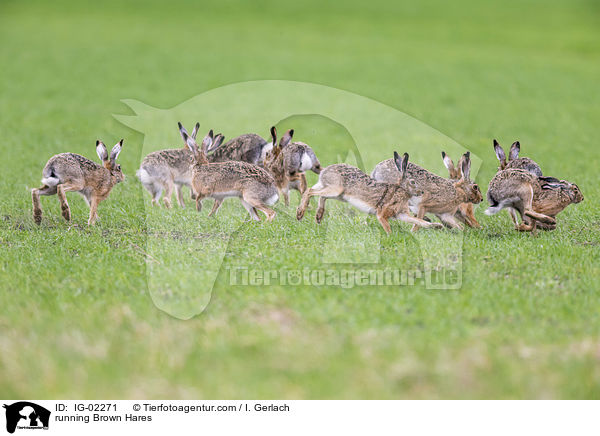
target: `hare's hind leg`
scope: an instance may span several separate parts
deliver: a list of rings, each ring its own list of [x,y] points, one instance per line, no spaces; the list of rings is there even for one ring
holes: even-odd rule
[[[412,223],[413,225],[412,231],[416,231],[419,227],[432,228],[436,228],[438,229],[443,228],[443,224],[435,222],[429,222],[412,216],[408,213],[402,213],[397,216],[398,219],[408,223]]]
[[[245,209],[247,210],[250,215],[252,220],[256,221],[260,221],[260,217],[259,217],[255,208],[249,203],[242,199],[240,200]]]
[[[56,186],[50,186],[44,185],[39,188],[32,189],[33,218],[36,224],[40,224],[42,220],[43,213],[41,208],[40,197],[42,195],[44,196],[55,195],[57,192]]]
[[[325,203],[327,199],[326,197],[321,196],[318,203],[318,207],[315,218],[317,223],[320,224],[323,218],[325,210]]]
[[[449,228],[454,229],[456,229],[463,230],[463,226],[457,221],[454,215],[448,214],[440,214],[439,217],[445,225],[446,224]]]
[[[275,217],[276,213],[273,209],[271,209],[266,205],[262,199],[256,197],[251,193],[245,192],[243,196],[242,200],[249,204],[253,208],[262,211],[266,215],[267,221],[271,221]],[[251,215],[251,217],[253,212],[249,211]]]

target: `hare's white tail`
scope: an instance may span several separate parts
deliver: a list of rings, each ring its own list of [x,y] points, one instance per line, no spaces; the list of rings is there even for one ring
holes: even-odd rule
[[[60,182],[60,181],[57,177],[51,176],[47,177],[42,178],[41,183],[44,185],[51,187],[58,185]]]
[[[521,200],[520,197],[511,197],[506,199],[505,199],[489,207],[485,212],[485,214],[489,216],[495,214],[499,212],[506,207],[510,206],[516,202]]]
[[[141,167],[136,173],[136,175],[140,181],[144,186],[147,186],[153,184],[154,180],[153,178],[148,172],[145,168]]]

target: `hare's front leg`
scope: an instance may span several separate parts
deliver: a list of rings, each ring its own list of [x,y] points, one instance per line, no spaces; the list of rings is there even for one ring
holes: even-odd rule
[[[377,218],[383,228],[388,235],[391,234],[391,227],[389,223],[389,214],[387,214],[382,211],[378,211],[376,215]]]
[[[185,203],[183,198],[182,189],[182,185],[180,184],[175,184],[175,191],[178,203],[181,208],[185,208]]]
[[[214,203],[212,208],[209,214],[208,215],[209,217],[216,213],[221,205],[223,200],[221,199],[214,199]]]
[[[163,200],[164,203],[166,208],[170,209],[172,205],[171,202],[172,193],[174,188],[174,184],[172,181],[168,181],[165,187],[165,191],[164,195]]]
[[[305,173],[301,173],[300,175],[299,190],[301,194],[304,194],[307,188],[307,182],[306,178]]]
[[[97,210],[99,202],[98,197],[94,196],[92,196],[90,200],[90,209],[88,222],[88,226],[92,226],[95,222],[98,217],[97,212]]]

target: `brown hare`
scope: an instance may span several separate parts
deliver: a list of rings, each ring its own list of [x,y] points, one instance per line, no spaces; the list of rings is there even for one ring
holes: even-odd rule
[[[539,165],[531,159],[526,157],[519,158],[520,148],[520,143],[518,140],[512,144],[509,152],[508,161],[504,152],[504,151],[496,139],[494,139],[493,144],[494,150],[499,163],[498,171],[511,168],[516,169],[523,169],[539,177],[542,177],[542,171]]]
[[[194,157],[194,163],[192,169],[192,189],[196,198],[196,207],[199,212],[202,207],[201,201],[207,197],[213,198],[215,202],[209,216],[215,213],[224,199],[230,197],[238,197],[250,215],[253,220],[260,221],[256,208],[266,214],[267,221],[271,221],[275,215],[275,211],[268,207],[276,203],[279,198],[273,177],[265,170],[259,166],[239,161],[209,163],[207,154],[215,148],[212,129],[204,139],[200,148],[195,141],[179,122],[179,127],[181,135]]]
[[[40,201],[40,196],[58,195],[61,206],[63,216],[67,221],[71,221],[71,213],[65,193],[71,191],[78,192],[83,197],[90,208],[88,226],[92,226],[98,217],[97,210],[99,203],[107,198],[113,187],[125,179],[120,165],[115,162],[122,148],[123,138],[112,148],[110,155],[102,141],[96,141],[96,151],[102,162],[102,166],[78,154],[70,153],[63,153],[51,157],[42,171],[42,186],[32,190],[33,218],[36,224],[40,224],[42,220],[42,211]]]
[[[274,177],[276,181],[276,185],[281,195],[284,199],[285,205],[289,207],[289,189],[296,189],[302,194],[306,191],[307,187],[305,171],[311,170],[317,174],[321,171],[320,163],[311,147],[302,142],[291,142],[294,133],[293,129],[287,131],[278,144],[271,150],[267,154],[264,161],[264,166]],[[271,131],[273,136],[274,142],[276,142],[276,131],[274,126]]]
[[[191,188],[192,168],[193,156],[186,144],[183,148],[175,149],[167,149],[150,153],[143,160],[136,174],[143,186],[152,195],[152,204],[160,207],[160,198],[164,191],[163,202],[167,208],[171,208],[171,198],[174,189],[179,206],[184,208],[185,204],[182,193],[182,187],[186,186]],[[214,149],[223,141],[223,135],[218,135],[214,140]],[[196,139],[196,137],[200,124],[197,122],[191,134],[192,139]]]
[[[386,233],[391,233],[389,219],[394,218],[425,227],[439,228],[444,227],[440,224],[428,222],[410,215],[408,203],[411,197],[423,195],[423,191],[418,188],[415,181],[407,176],[407,168],[409,156],[406,152],[402,158],[395,151],[394,158],[397,168],[397,176],[395,182],[391,184],[378,182],[357,168],[346,164],[335,164],[327,167],[321,171],[318,183],[304,193],[300,204],[297,210],[297,219],[301,220],[312,196],[320,196],[316,216],[317,224],[323,220],[325,201],[329,199],[335,199],[349,203],[363,212],[375,215]]]
[[[487,198],[490,206],[486,211],[486,215],[493,215],[505,208],[509,211],[516,230],[523,231],[533,231],[538,227],[548,231],[556,228],[556,215],[566,208],[570,204],[580,203],[584,198],[578,186],[564,180],[560,180],[550,177],[537,177],[528,171],[519,169],[507,169],[497,173],[490,182],[487,194]],[[521,224],[518,223],[517,213],[521,216]]]
[[[482,195],[477,185],[470,180],[470,153],[468,152],[461,157],[460,176],[459,180],[446,179],[430,172],[415,164],[409,163],[407,170],[407,176],[415,180],[418,188],[425,193],[421,196],[411,198],[409,205],[412,212],[421,220],[429,213],[435,214],[447,227],[462,229],[462,225],[455,218],[461,205],[467,203],[478,204],[482,199]],[[388,183],[393,183],[393,176],[390,170],[390,159],[378,164],[373,171],[372,175],[376,180]],[[418,225],[414,225],[412,231],[418,230]]]
[[[213,162],[240,161],[262,166],[267,153],[275,146],[276,142],[274,127],[271,128],[272,141],[268,142],[259,135],[251,133],[242,135],[232,139],[217,149],[208,159]]]
[[[458,207],[455,217],[470,227],[475,228],[479,228],[481,227],[474,215],[474,204],[470,202],[465,203],[461,203]],[[455,166],[451,158],[442,150],[442,157],[444,164],[448,170],[450,179],[455,180],[460,180],[461,176],[461,168],[466,155],[462,155],[458,162],[458,166]]]

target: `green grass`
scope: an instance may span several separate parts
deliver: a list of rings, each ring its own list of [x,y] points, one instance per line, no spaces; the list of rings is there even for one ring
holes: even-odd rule
[[[600,135],[600,8],[595,1],[553,2],[355,2],[341,8],[337,3],[217,2],[213,4],[128,2],[89,3],[4,1],[0,6],[0,132],[2,140],[0,175],[0,396],[8,398],[116,398],[120,397],[233,398],[600,398],[600,236],[597,139]],[[520,139],[524,153],[540,163],[545,173],[578,183],[586,200],[560,214],[558,230],[533,236],[512,231],[508,215],[484,216],[485,202],[475,211],[483,229],[465,231],[462,252],[462,288],[454,291],[428,291],[420,282],[410,287],[229,286],[229,269],[320,268],[327,238],[353,240],[365,231],[380,239],[380,267],[414,269],[422,266],[421,246],[402,224],[394,223],[392,236],[383,235],[376,220],[332,201],[323,226],[314,224],[314,206],[300,224],[281,203],[274,223],[247,224],[241,206],[229,199],[216,222],[193,210],[148,210],[149,199],[134,176],[145,144],[143,135],[120,124],[111,114],[132,114],[121,99],[135,99],[160,108],[171,108],[203,92],[228,84],[266,78],[318,83],[369,97],[414,117],[456,141],[483,160],[476,181],[484,188],[497,168],[490,141],[496,137],[504,146]],[[38,185],[44,163],[55,153],[71,150],[93,158],[96,138],[112,145],[123,136],[126,142],[120,158],[127,178],[100,207],[101,222],[87,230],[87,208],[78,196],[69,197],[76,227],[63,223],[56,197],[42,199],[46,219],[40,228],[32,223],[29,189]],[[207,268],[220,268],[210,302],[203,313],[185,322],[170,316],[153,305],[151,244],[161,240],[174,271],[162,280],[201,280]],[[348,132],[330,121],[304,117],[292,120],[300,139],[310,138],[325,165],[347,150]],[[224,265],[210,264],[202,237],[241,226],[229,240],[223,238]],[[360,151],[365,163],[387,158],[377,146]],[[204,127],[225,131],[229,126],[209,126],[197,114],[188,114],[186,124],[198,118]],[[177,262],[178,257],[203,260],[192,270]],[[229,100],[215,110],[227,115]],[[268,126],[256,126],[264,136]],[[436,237],[428,230],[422,238]]]

